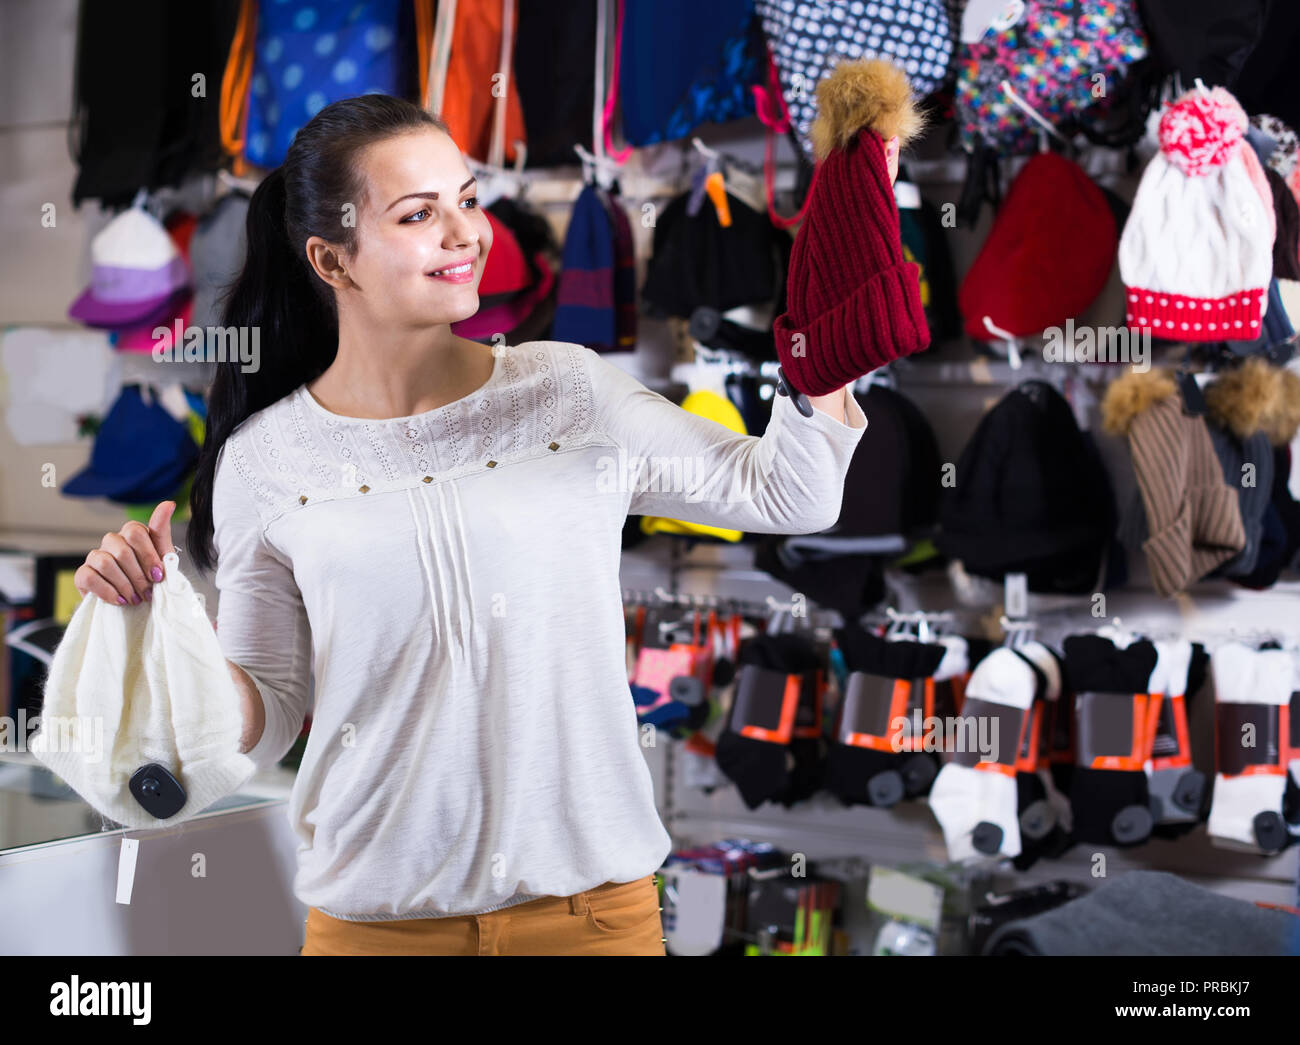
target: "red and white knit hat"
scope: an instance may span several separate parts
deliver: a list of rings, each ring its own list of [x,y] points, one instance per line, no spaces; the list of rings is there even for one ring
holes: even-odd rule
[[[1272,249],[1276,226],[1271,193],[1255,152],[1244,139],[1249,119],[1235,98],[1222,87],[1196,87],[1167,108],[1159,121],[1160,149],[1145,170],[1120,241],[1118,261],[1126,292],[1127,323],[1156,337],[1179,341],[1253,340],[1259,336],[1272,270]]]

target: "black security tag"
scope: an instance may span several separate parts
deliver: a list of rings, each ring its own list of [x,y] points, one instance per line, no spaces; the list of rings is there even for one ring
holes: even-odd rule
[[[776,387],[778,394],[791,398],[799,413],[806,417],[812,417],[814,409],[804,394],[793,389],[786,378],[782,367],[778,366]]]
[[[156,763],[150,763],[137,770],[129,780],[129,790],[143,808],[158,819],[166,819],[178,813],[185,805],[187,798],[185,790],[166,768]]]

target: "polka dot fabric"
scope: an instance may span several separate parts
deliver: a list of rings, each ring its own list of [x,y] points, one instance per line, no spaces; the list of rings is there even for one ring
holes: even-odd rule
[[[399,70],[396,28],[401,0],[370,0],[358,3],[292,0],[258,3],[258,21],[244,158],[258,167],[273,168],[282,164],[295,133],[330,102],[369,93],[397,94]]]
[[[833,3],[806,2],[802,0],[756,0],[755,6],[771,50],[796,135],[810,163],[816,162],[808,132],[816,114],[816,85],[840,60],[879,57],[890,59],[906,72],[916,98],[923,98],[943,82],[952,54],[952,40],[946,6],[937,0],[855,0]]]
[[[973,152],[982,142],[1004,154],[1025,155],[1039,151],[1040,126],[1001,89],[1004,79],[1016,93],[1050,123],[1057,127],[1094,106],[1104,109],[1127,65],[1147,56],[1148,44],[1131,0],[1025,0],[1021,17],[1013,24],[994,23],[978,43],[962,45],[957,62],[956,103],[963,147]]]

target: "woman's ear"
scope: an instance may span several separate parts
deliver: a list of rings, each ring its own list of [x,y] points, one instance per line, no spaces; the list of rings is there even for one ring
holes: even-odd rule
[[[351,281],[342,263],[342,257],[337,247],[318,236],[313,236],[308,238],[305,246],[308,262],[322,280],[337,289],[342,289],[351,285]]]

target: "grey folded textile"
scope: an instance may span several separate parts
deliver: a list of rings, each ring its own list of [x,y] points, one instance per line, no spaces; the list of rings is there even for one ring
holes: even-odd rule
[[[1247,901],[1224,896],[1163,871],[1131,871],[1077,899],[1046,912],[1001,926],[990,938],[983,951],[984,955],[1147,955],[1151,956],[1300,955],[1300,917],[1281,910],[1261,908]]]

